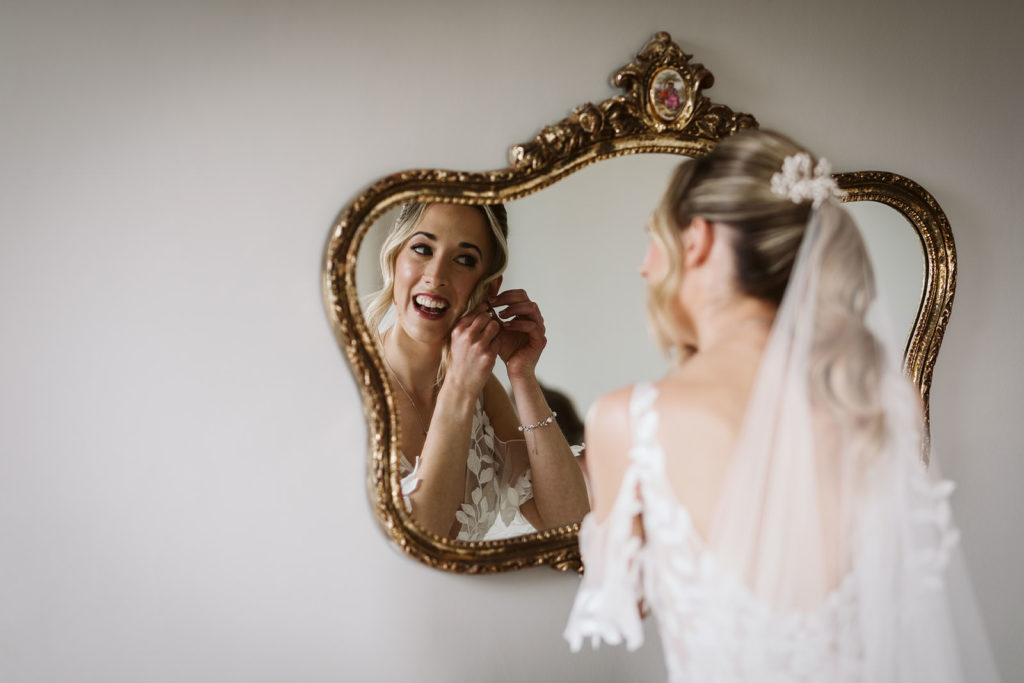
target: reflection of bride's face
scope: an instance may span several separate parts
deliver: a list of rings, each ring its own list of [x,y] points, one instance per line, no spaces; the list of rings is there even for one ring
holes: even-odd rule
[[[486,273],[494,255],[490,230],[485,216],[476,208],[458,205],[434,204],[426,208],[413,234],[400,249],[396,260],[393,300],[397,316],[397,323],[412,338],[425,342],[436,343],[444,341],[461,315],[477,284]]]

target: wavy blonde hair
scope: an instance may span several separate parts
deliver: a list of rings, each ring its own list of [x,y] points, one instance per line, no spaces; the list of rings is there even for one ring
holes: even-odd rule
[[[667,258],[668,268],[664,277],[651,285],[648,308],[657,339],[666,350],[678,345],[680,334],[674,303],[682,275],[683,254],[679,235],[697,216],[732,227],[732,244],[735,258],[737,291],[777,305],[781,301],[811,209],[811,202],[797,203],[773,193],[770,188],[770,177],[780,170],[785,157],[807,151],[785,136],[767,131],[743,131],[723,140],[706,157],[684,161],[673,174],[652,221],[652,235]]]
[[[429,203],[410,203],[402,206],[399,215],[383,243],[379,258],[383,284],[381,288],[372,294],[367,307],[366,317],[368,327],[383,349],[381,325],[393,304],[395,271],[398,254],[415,232]],[[482,214],[491,230],[493,250],[492,262],[470,296],[465,309],[460,313],[460,317],[477,305],[483,298],[487,285],[502,275],[508,263],[508,246],[507,242],[508,226],[507,211],[503,204],[488,205],[469,205]],[[448,361],[448,345],[443,349],[437,380],[438,386],[443,380]]]
[[[771,131],[749,129],[722,140],[706,157],[684,161],[675,171],[651,222],[651,235],[667,258],[666,275],[650,285],[647,306],[656,339],[666,352],[680,349],[681,332],[676,301],[684,269],[681,234],[696,217],[726,225],[733,252],[736,292],[779,305],[783,297],[812,211],[812,200],[797,202],[771,192],[771,179],[788,156],[803,153],[818,161],[810,152],[787,137]],[[875,438],[885,434],[878,393],[884,358],[882,347],[865,323],[866,311],[875,297],[875,282],[867,251],[853,221],[841,207],[829,208],[841,212],[842,226],[825,246],[814,335],[815,361],[809,380],[812,391],[844,425],[855,422]]]
[[[842,212],[838,219],[842,224],[824,239],[816,302],[809,385],[813,396],[834,415],[846,434],[856,434],[859,443],[849,444],[860,452],[873,453],[885,441],[886,433],[883,404],[879,397],[880,387],[887,361],[885,348],[865,322],[868,310],[876,298],[876,284],[869,257],[861,235],[849,214],[839,207],[831,207],[825,210]]]

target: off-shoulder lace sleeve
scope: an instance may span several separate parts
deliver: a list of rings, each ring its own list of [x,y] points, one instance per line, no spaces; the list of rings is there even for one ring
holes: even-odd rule
[[[618,497],[609,516],[599,523],[591,513],[583,520],[579,538],[580,548],[585,570],[581,586],[577,594],[564,635],[573,652],[579,651],[585,638],[590,637],[592,646],[596,648],[601,641],[614,645],[624,642],[628,650],[636,650],[644,641],[639,605],[643,597],[642,578],[642,539],[634,533],[633,520],[641,511],[641,505],[636,495],[636,476],[631,468],[625,477]]]

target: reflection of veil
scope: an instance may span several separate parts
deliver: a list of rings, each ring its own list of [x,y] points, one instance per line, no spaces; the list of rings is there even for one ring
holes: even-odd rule
[[[828,200],[813,212],[764,354],[736,452],[711,527],[709,544],[721,561],[735,571],[756,596],[778,610],[817,611],[844,595],[854,595],[858,605],[856,629],[864,663],[864,681],[962,681],[966,669],[971,681],[997,679],[977,618],[967,621],[961,612],[952,613],[949,600],[963,598],[971,616],[976,618],[967,580],[954,584],[948,564],[957,553],[957,533],[951,523],[948,497],[953,487],[923,466],[920,400],[899,366],[901,344],[888,344],[866,252],[854,222],[835,200]],[[965,637],[977,638],[964,649]]]

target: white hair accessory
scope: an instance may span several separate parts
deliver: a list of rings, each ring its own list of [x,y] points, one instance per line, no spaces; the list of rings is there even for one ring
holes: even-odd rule
[[[774,194],[791,199],[795,203],[811,200],[815,208],[825,201],[832,198],[841,199],[844,195],[831,175],[831,166],[827,160],[822,157],[812,171],[811,156],[806,153],[798,153],[784,158],[781,170],[771,177],[770,188]]]

